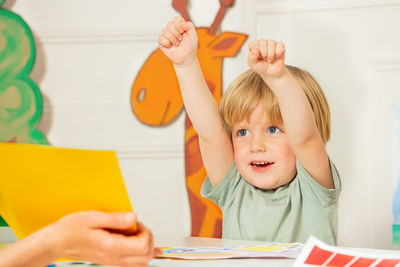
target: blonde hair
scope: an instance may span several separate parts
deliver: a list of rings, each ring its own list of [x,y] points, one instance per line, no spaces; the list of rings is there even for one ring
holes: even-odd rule
[[[250,69],[239,76],[233,81],[221,99],[220,112],[223,122],[224,127],[229,136],[233,136],[231,130],[233,125],[246,119],[248,120],[252,112],[259,103],[263,103],[266,108],[266,114],[269,119],[269,123],[276,125],[283,122],[278,102],[272,91],[257,73]],[[325,144],[330,139],[330,113],[328,104],[325,96],[319,84],[311,74],[297,67],[286,65],[291,74],[295,77],[303,89],[308,99],[314,114],[316,125]]]

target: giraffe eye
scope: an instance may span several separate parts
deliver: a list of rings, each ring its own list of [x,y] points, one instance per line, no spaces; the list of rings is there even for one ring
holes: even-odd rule
[[[139,103],[143,102],[146,96],[146,90],[145,88],[141,88],[138,92],[137,96],[137,100]]]

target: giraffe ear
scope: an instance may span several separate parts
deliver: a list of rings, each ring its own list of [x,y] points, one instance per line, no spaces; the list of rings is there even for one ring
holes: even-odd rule
[[[210,43],[209,44],[210,52],[213,57],[234,57],[240,49],[244,42],[247,38],[248,36],[244,34],[231,32],[223,32]]]

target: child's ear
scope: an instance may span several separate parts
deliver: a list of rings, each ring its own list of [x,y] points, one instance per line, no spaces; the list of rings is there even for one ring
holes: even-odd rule
[[[240,49],[244,42],[247,38],[248,36],[244,34],[229,32],[224,32],[217,37],[208,45],[210,48],[210,52],[213,57],[234,57]]]

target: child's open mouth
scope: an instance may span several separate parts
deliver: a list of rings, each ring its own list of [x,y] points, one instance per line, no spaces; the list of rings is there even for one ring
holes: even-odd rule
[[[262,161],[259,161],[255,162],[251,162],[250,164],[253,168],[258,169],[260,170],[268,167],[272,165],[273,163],[274,165],[274,162]]]

